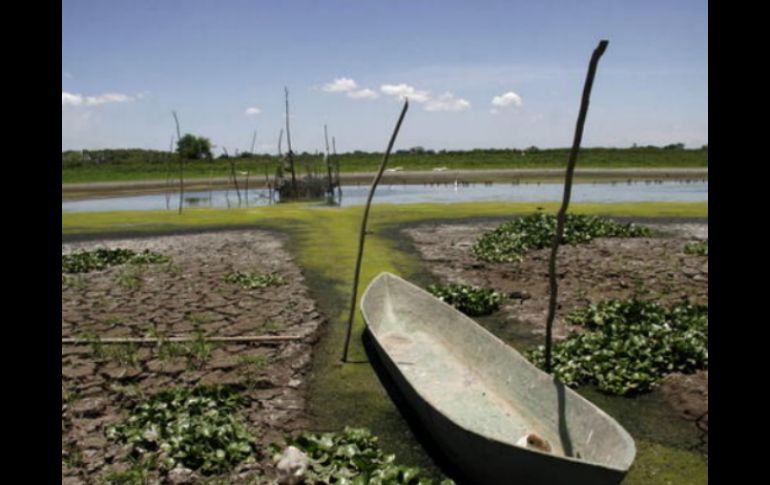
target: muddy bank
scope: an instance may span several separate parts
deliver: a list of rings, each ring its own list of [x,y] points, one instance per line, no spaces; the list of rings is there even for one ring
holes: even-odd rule
[[[636,297],[658,301],[666,305],[685,301],[708,305],[708,257],[684,254],[684,247],[689,241],[708,238],[708,222],[665,223],[644,221],[647,225],[660,232],[655,237],[627,239],[598,238],[586,245],[560,247],[558,255],[559,305],[554,326],[554,339],[563,339],[572,331],[564,322],[564,316],[578,307],[612,298],[622,299]],[[403,229],[404,236],[411,240],[425,262],[432,278],[443,283],[452,282],[488,287],[512,296],[494,317],[480,319],[481,323],[505,340],[516,343],[522,350],[542,343],[549,299],[548,268],[549,248],[531,252],[519,264],[489,263],[478,261],[471,252],[471,247],[484,232],[496,228],[500,220],[470,223],[450,224],[424,224]],[[668,376],[654,392],[665,400],[684,419],[693,421],[708,411],[708,371],[689,376],[678,374]],[[702,420],[708,430],[708,414]]]
[[[62,476],[66,483],[97,483],[106,472],[127,469],[126,449],[105,439],[105,429],[127,416],[127,406],[145,396],[173,387],[215,383],[237,385],[249,402],[241,415],[263,451],[269,443],[280,443],[284,433],[306,428],[306,375],[309,368],[312,346],[316,341],[323,318],[309,294],[302,274],[285,247],[285,238],[267,232],[249,230],[118,240],[103,240],[62,244],[62,253],[101,247],[152,250],[174,258],[171,264],[134,266],[129,264],[87,274],[62,276],[62,336],[141,337],[154,333],[166,336],[197,336],[297,335],[297,341],[267,344],[247,343],[208,344],[201,342],[190,351],[168,356],[155,346],[62,345]],[[252,271],[282,275],[286,285],[248,290],[223,281],[224,275],[232,271]],[[264,453],[257,456],[257,464],[239,466],[226,483],[247,483],[264,470],[270,458]]]

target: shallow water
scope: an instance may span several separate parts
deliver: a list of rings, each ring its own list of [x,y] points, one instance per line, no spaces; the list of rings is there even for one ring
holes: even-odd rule
[[[375,195],[375,203],[407,204],[416,203],[488,202],[539,202],[560,201],[563,194],[563,183],[505,183],[491,184],[481,183],[477,184],[457,184],[385,185],[379,186]],[[646,181],[579,183],[572,187],[571,202],[615,203],[632,202],[699,202],[708,201],[708,181]],[[153,210],[178,209],[179,193],[165,194],[156,194],[92,199],[62,202],[62,212],[145,211]],[[197,191],[185,193],[184,207],[210,207],[217,208],[262,206],[272,204],[267,189],[251,189],[247,195],[242,192],[240,201],[233,190]],[[342,196],[335,203],[343,207],[363,205],[368,194],[369,185],[350,185],[342,187]]]

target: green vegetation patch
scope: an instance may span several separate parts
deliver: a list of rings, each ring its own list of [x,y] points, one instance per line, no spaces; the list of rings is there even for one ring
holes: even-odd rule
[[[376,485],[382,484],[395,485],[407,484],[412,485],[430,485],[434,482],[428,478],[420,468],[395,464],[395,455],[387,455],[379,448],[376,437],[367,429],[346,427],[342,433],[324,433],[320,434],[302,433],[295,437],[286,437],[286,446],[294,446],[306,454],[310,458],[310,463],[305,473],[303,483],[324,484]],[[282,450],[277,445],[271,445],[274,456],[274,461],[278,461]],[[455,483],[450,480],[442,480],[439,485],[451,485]]]
[[[179,388],[159,393],[133,407],[127,420],[108,429],[107,434],[109,439],[131,446],[131,457],[141,462],[154,463],[162,472],[178,467],[184,467],[209,475],[226,472],[253,455],[256,449],[255,439],[234,414],[245,404],[246,399],[231,388],[223,386],[200,386],[192,389]]]
[[[237,271],[226,274],[224,278],[225,283],[237,284],[244,288],[253,289],[264,288],[270,286],[278,286],[286,283],[285,279],[281,276],[276,274],[266,274],[262,273]]]
[[[503,295],[489,288],[480,288],[467,285],[450,283],[446,285],[429,285],[426,290],[448,304],[452,305],[460,311],[470,316],[481,316],[488,315],[499,309],[501,302],[505,299]]]
[[[126,264],[148,264],[165,263],[170,261],[169,257],[147,250],[137,253],[131,250],[122,248],[112,249],[99,248],[91,251],[81,251],[70,254],[62,255],[62,273],[83,273],[97,270],[101,270],[111,266]]]
[[[676,372],[688,374],[708,367],[708,306],[683,303],[667,308],[653,302],[632,299],[628,300],[610,300],[576,310],[567,316],[566,322],[584,327],[585,331],[553,344],[553,364],[554,374],[567,385],[595,384],[602,392],[618,395],[630,395],[649,391],[665,375]],[[544,347],[540,346],[527,354],[527,358],[540,367],[544,367]]]
[[[525,252],[550,247],[556,234],[557,216],[540,212],[524,216],[503,224],[497,228],[484,234],[472,248],[473,254],[480,260],[490,262],[522,262]],[[618,223],[606,218],[588,215],[574,214],[567,214],[561,244],[585,244],[598,237],[643,237],[652,235],[652,231],[648,228],[627,224]]]
[[[696,241],[689,243],[685,246],[684,251],[687,254],[691,254],[703,256],[708,256],[708,239],[703,241]]]

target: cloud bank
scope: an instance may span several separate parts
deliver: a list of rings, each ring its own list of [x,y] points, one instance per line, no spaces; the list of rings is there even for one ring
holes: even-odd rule
[[[120,103],[131,102],[142,97],[142,95],[131,96],[117,93],[109,93],[98,96],[84,96],[79,94],[75,94],[62,91],[62,106],[92,106],[110,103]]]

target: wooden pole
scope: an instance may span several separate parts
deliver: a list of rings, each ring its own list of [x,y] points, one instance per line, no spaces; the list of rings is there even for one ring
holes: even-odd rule
[[[285,106],[286,128],[286,132],[288,155],[288,159],[290,167],[291,176],[292,184],[292,190],[296,193],[297,188],[296,185],[296,178],[294,165],[293,154],[291,146],[290,132],[289,113],[289,94],[288,89],[289,88],[285,87]]]
[[[545,372],[552,373],[552,329],[557,303],[558,284],[556,278],[556,258],[560,241],[562,237],[566,215],[570,199],[572,182],[578,153],[582,138],[583,130],[588,108],[590,95],[598,63],[608,44],[608,40],[601,40],[592,54],[584,87],[573,143],[568,162],[566,174],[562,204],[557,216],[557,225],[552,244],[549,262],[549,275],[550,297],[546,325],[545,360]]]
[[[179,153],[180,165],[180,194],[178,214],[182,214],[183,205],[184,189],[184,158],[181,153]],[[176,126],[177,136],[177,141],[181,140],[181,137],[178,119],[176,112],[172,111]]]
[[[324,127],[325,145],[325,158],[327,170],[328,180],[327,194],[331,197],[333,197],[334,189],[333,190],[332,168],[331,163],[332,163],[330,155],[328,133],[327,126],[325,123]]]
[[[379,169],[372,183],[368,196],[364,211],[359,237],[359,243],[353,283],[350,309],[342,358],[342,362],[347,362],[348,353],[353,321],[355,314],[355,307],[357,298],[357,294],[367,223],[370,207],[377,185],[382,176],[388,161],[390,154],[409,104],[407,97],[391,137]]]
[[[165,198],[167,211],[170,207],[170,196],[171,174],[171,160],[173,156],[173,151],[174,135],[172,135],[170,141],[169,156],[167,160],[166,167]]]

